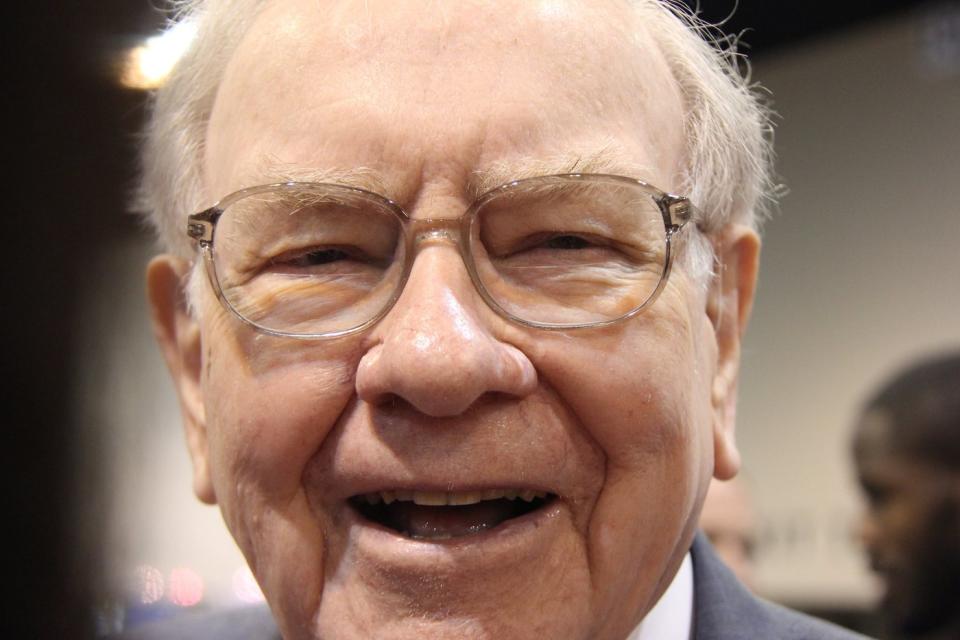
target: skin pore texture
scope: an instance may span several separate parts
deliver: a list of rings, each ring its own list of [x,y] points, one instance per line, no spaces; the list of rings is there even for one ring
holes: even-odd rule
[[[155,259],[147,273],[157,332],[180,394],[199,498],[218,505],[261,586],[285,639],[389,638],[624,639],[666,589],[689,547],[709,479],[735,475],[739,462],[732,438],[739,341],[752,301],[759,242],[754,231],[730,225],[712,240],[723,270],[708,286],[688,276],[680,259],[657,303],[630,321],[602,329],[550,332],[513,325],[490,310],[475,291],[455,246],[445,240],[422,243],[402,296],[387,316],[365,333],[335,340],[305,341],[258,334],[221,307],[204,278],[196,289],[194,315],[189,314],[182,289],[192,265],[168,255]],[[238,189],[270,181],[278,166],[334,172],[363,168],[414,218],[456,218],[468,205],[471,176],[503,164],[540,167],[552,158],[605,156],[605,170],[644,179],[666,191],[678,190],[684,158],[684,107],[676,83],[637,15],[622,2],[424,2],[276,0],[255,20],[228,66],[209,124],[204,157],[205,191],[210,203]],[[440,541],[415,540],[364,523],[347,501],[355,495],[393,489],[462,491],[516,487],[556,495],[536,516],[515,519],[482,534]]]

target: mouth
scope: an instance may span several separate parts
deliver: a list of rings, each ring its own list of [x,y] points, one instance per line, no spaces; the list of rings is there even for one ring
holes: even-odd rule
[[[363,518],[411,539],[434,541],[476,535],[495,528],[509,521],[545,508],[556,499],[555,494],[527,489],[488,489],[472,491],[425,491],[398,489],[359,494],[348,499],[349,505]]]

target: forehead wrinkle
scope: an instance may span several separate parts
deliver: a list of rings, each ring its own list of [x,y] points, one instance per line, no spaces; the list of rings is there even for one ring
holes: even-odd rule
[[[354,113],[364,108],[364,140],[374,135],[372,123],[393,124],[401,120],[392,116],[399,105],[417,103],[421,120],[431,125],[438,119],[443,126],[429,126],[412,149],[410,141],[386,131],[377,136],[373,150],[352,153],[356,148],[367,149],[362,145],[346,145],[350,153],[339,154],[345,141],[335,136],[325,142],[322,154],[346,155],[331,161],[346,167],[354,156],[360,168],[327,169],[319,170],[311,167],[316,151],[298,146],[284,153],[305,167],[265,162],[266,168],[254,167],[242,185],[293,180],[332,182],[363,188],[379,193],[399,203],[406,203],[416,195],[425,180],[440,177],[468,200],[499,184],[525,177],[570,172],[613,173],[645,180],[664,190],[671,190],[677,159],[659,148],[666,131],[679,128],[645,112],[636,121],[642,124],[650,120],[648,127],[631,128],[637,109],[647,102],[650,82],[655,79],[644,72],[664,66],[646,59],[650,56],[661,58],[656,48],[646,47],[644,38],[636,34],[626,38],[625,26],[602,13],[597,20],[609,32],[611,28],[621,37],[596,39],[597,24],[588,31],[595,36],[588,41],[590,50],[599,48],[608,59],[628,45],[648,63],[623,71],[626,75],[613,87],[595,85],[604,74],[596,74],[596,56],[546,56],[551,62],[545,70],[541,59],[527,61],[536,77],[561,65],[565,77],[584,82],[568,82],[562,99],[547,104],[529,100],[525,93],[515,97],[512,92],[532,78],[519,73],[523,64],[506,65],[484,53],[485,59],[495,71],[491,74],[475,74],[486,82],[469,84],[468,89],[482,90],[489,100],[476,100],[470,103],[476,110],[464,114],[453,129],[450,122],[434,117],[462,107],[454,98],[471,93],[464,88],[451,92],[444,84],[450,74],[431,73],[416,83],[368,83],[378,91],[368,96],[350,95],[359,103],[350,110]],[[512,151],[523,152],[537,147],[572,148],[565,135],[580,137],[592,133],[579,125],[597,120],[601,117],[610,127],[626,129],[602,140],[590,139],[585,152],[552,155],[545,149],[545,158],[535,156],[519,160],[501,159]],[[277,131],[265,128],[263,132],[275,138],[297,140],[298,129],[307,131],[321,114],[329,121],[329,103],[323,103],[321,108],[316,103],[286,121],[292,124]],[[367,52],[360,66],[381,74],[397,52],[394,47],[360,47]],[[313,35],[297,50],[302,54],[308,48],[310,66],[329,61],[331,46],[319,47],[320,57],[315,56],[316,34],[304,27],[314,25],[309,22],[300,28]],[[444,9],[432,24],[435,31],[449,36],[452,5],[441,4]],[[576,25],[564,23],[555,27],[566,37],[560,39],[568,48],[571,41],[586,37]],[[458,61],[457,52],[473,53],[471,42],[440,47],[439,52]],[[625,155],[620,145],[610,141],[628,136],[642,152]],[[423,93],[453,99],[429,105],[423,103]],[[507,41],[499,50],[514,53],[518,43]],[[371,16],[361,12],[353,17],[365,23]],[[391,163],[402,159],[403,164],[395,169],[403,175],[395,175]],[[610,149],[591,150],[608,144],[620,153],[621,159]],[[646,166],[627,161],[628,156],[644,161]],[[405,91],[418,91],[420,100],[415,100]],[[371,161],[383,172],[380,176],[370,167]],[[547,144],[554,138],[562,140],[563,144]],[[493,164],[485,166],[485,159],[493,159]],[[270,108],[262,107],[261,112],[270,113]],[[293,64],[287,55],[284,64]],[[371,44],[361,37],[360,44]],[[342,59],[336,67],[343,70]],[[229,147],[223,155],[231,156]],[[355,72],[355,65],[347,65]]]
[[[628,160],[608,146],[597,151],[582,153],[567,153],[544,157],[533,157],[527,156],[498,160],[483,168],[474,170],[468,177],[465,189],[469,198],[476,199],[488,191],[509,182],[546,175],[573,173],[596,173],[620,175],[650,182],[660,189],[661,172],[645,163]]]
[[[387,185],[387,181],[381,173],[374,169],[366,166],[350,167],[313,167],[281,162],[271,157],[265,157],[255,164],[253,169],[244,173],[242,182],[246,186],[291,182],[328,183],[363,189],[390,198],[390,190]]]

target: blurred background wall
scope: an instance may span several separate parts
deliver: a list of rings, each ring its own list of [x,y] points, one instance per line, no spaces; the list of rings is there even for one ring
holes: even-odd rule
[[[780,172],[789,190],[780,212],[766,226],[758,298],[744,348],[738,429],[749,482],[761,514],[758,587],[779,600],[812,607],[865,606],[874,595],[852,533],[860,504],[848,457],[848,435],[860,404],[892,371],[923,355],[960,344],[960,28],[954,4],[952,41],[946,42],[942,13],[913,11],[859,26],[757,60],[755,78],[771,91],[779,118],[776,137]]]
[[[771,91],[777,113],[778,168],[789,190],[780,210],[766,225],[759,295],[744,350],[738,427],[747,480],[758,510],[758,591],[785,603],[817,610],[858,611],[870,607],[875,594],[852,534],[860,504],[847,456],[847,433],[863,396],[896,366],[960,342],[960,2],[741,3],[738,13],[723,26],[753,45],[753,77]],[[142,275],[153,241],[123,210],[135,171],[135,133],[142,118],[145,94],[117,84],[120,55],[163,23],[149,4],[124,1],[66,7],[43,2],[24,12],[23,38],[33,46],[18,51],[12,102],[24,111],[13,138],[22,160],[8,182],[12,196],[5,234],[11,249],[5,331],[9,345],[3,376],[17,403],[8,426],[16,445],[4,451],[10,481],[12,573],[21,581],[20,598],[6,624],[33,637],[85,637],[129,619],[162,615],[179,606],[235,606],[259,596],[216,511],[194,501],[176,401],[148,327]],[[720,20],[734,3],[700,3],[707,19]]]

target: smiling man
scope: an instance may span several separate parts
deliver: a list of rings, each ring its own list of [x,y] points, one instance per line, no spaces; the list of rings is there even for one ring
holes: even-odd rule
[[[740,338],[749,315],[758,263],[756,219],[768,185],[766,116],[728,60],[668,5],[653,1],[425,2],[281,0],[209,1],[192,8],[199,39],[157,98],[146,144],[143,202],[169,252],[150,263],[148,281],[156,330],[180,396],[198,498],[217,505],[264,591],[279,633],[288,640],[353,638],[833,638],[841,633],[749,598],[694,534],[710,477],[731,478],[739,467],[733,424]],[[203,621],[159,637],[270,637],[273,621],[255,613]]]

